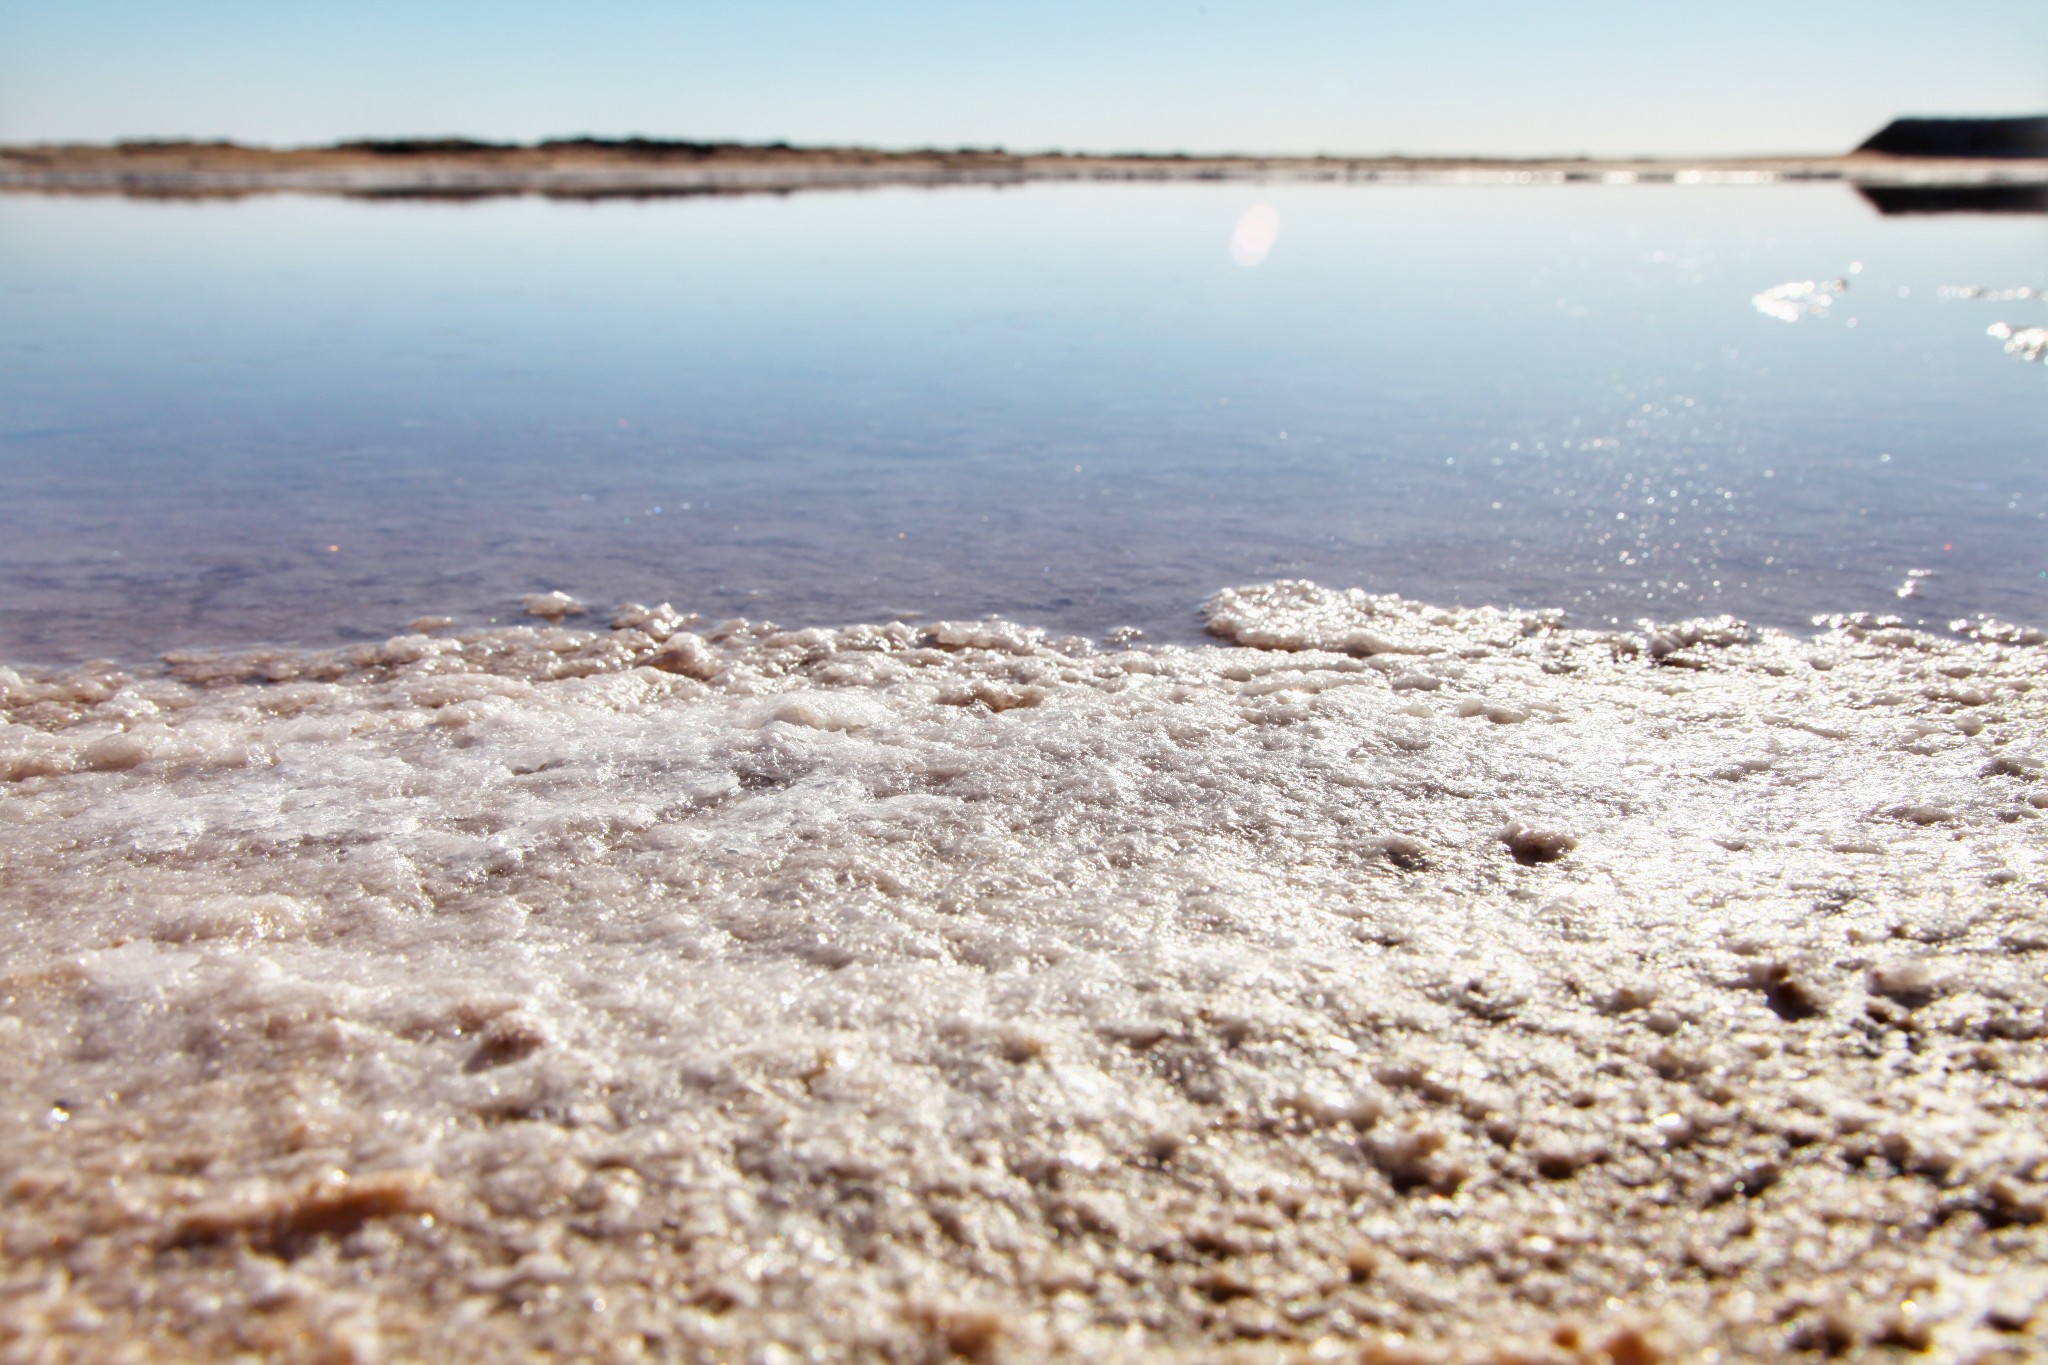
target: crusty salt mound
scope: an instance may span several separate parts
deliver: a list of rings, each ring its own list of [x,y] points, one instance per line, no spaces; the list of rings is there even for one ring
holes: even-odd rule
[[[9,1360],[1603,1360],[1838,1356],[2037,1360],[2048,1323],[2048,773],[2048,654],[2035,634],[1990,622],[1956,640],[1853,617],[1807,640],[1716,621],[1593,634],[1538,613],[1460,611],[1282,582],[1214,598],[1215,647],[1098,650],[999,622],[794,631],[627,608],[607,631],[534,626],[327,653],[175,658],[168,674],[0,672],[0,1166],[0,1351]]]

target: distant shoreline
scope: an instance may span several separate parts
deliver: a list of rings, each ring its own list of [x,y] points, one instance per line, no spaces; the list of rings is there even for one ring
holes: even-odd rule
[[[1864,152],[1830,155],[1703,158],[1556,158],[1006,153],[975,150],[883,150],[587,139],[517,147],[447,139],[343,144],[328,148],[278,149],[190,142],[0,146],[0,191],[174,197],[230,197],[279,193],[334,194],[365,197],[475,197],[521,195],[579,198],[774,192],[895,186],[1006,185],[1039,182],[1176,182],[1209,181],[1485,184],[1744,184],[1827,180],[1877,188],[2048,186],[2048,159],[1916,157]]]

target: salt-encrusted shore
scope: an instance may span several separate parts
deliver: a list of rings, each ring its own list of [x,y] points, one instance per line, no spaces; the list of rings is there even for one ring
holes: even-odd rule
[[[2038,633],[1986,622],[1958,640],[1858,617],[1804,639],[1717,621],[1616,633],[1570,630],[1546,613],[1450,610],[1285,582],[1219,594],[1207,609],[1219,646],[1103,649],[999,622],[792,631],[627,607],[607,630],[560,623],[341,651],[182,658],[166,673],[0,671],[0,1357],[10,1360],[1595,1359],[2039,1359],[2048,1322],[2048,651]]]

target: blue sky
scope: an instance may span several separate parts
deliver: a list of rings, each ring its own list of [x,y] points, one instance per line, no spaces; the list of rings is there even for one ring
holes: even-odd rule
[[[1594,0],[1540,4],[1477,0],[1375,4],[1304,0],[1022,4],[768,0],[718,5],[630,1],[428,0],[0,0],[0,141],[196,136],[293,145],[364,135],[457,134],[517,140],[588,132],[878,145],[1002,145],[1014,149],[1669,154],[1840,149],[1899,112],[2048,112],[2048,5],[2040,1],[1728,0],[1690,5]]]

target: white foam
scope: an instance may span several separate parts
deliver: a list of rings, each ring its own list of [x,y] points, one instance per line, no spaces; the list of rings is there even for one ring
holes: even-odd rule
[[[1572,1328],[1587,1354],[1717,1347],[1767,1353],[1825,1305],[1868,1342],[1925,1285],[2000,1284],[2041,1255],[2048,1149],[2035,1116],[2045,1057],[2047,658],[2031,643],[1934,638],[1873,618],[1841,618],[1811,641],[1719,620],[1587,633],[1548,613],[1451,609],[1288,581],[1218,593],[1206,617],[1228,646],[1102,650],[997,621],[794,631],[629,606],[611,630],[524,627],[334,651],[178,658],[170,676],[0,669],[0,1095],[9,1335],[26,1349],[464,1358],[596,1354],[638,1340],[653,1354],[1212,1358],[1218,1342],[1374,1338],[1492,1349]]]

